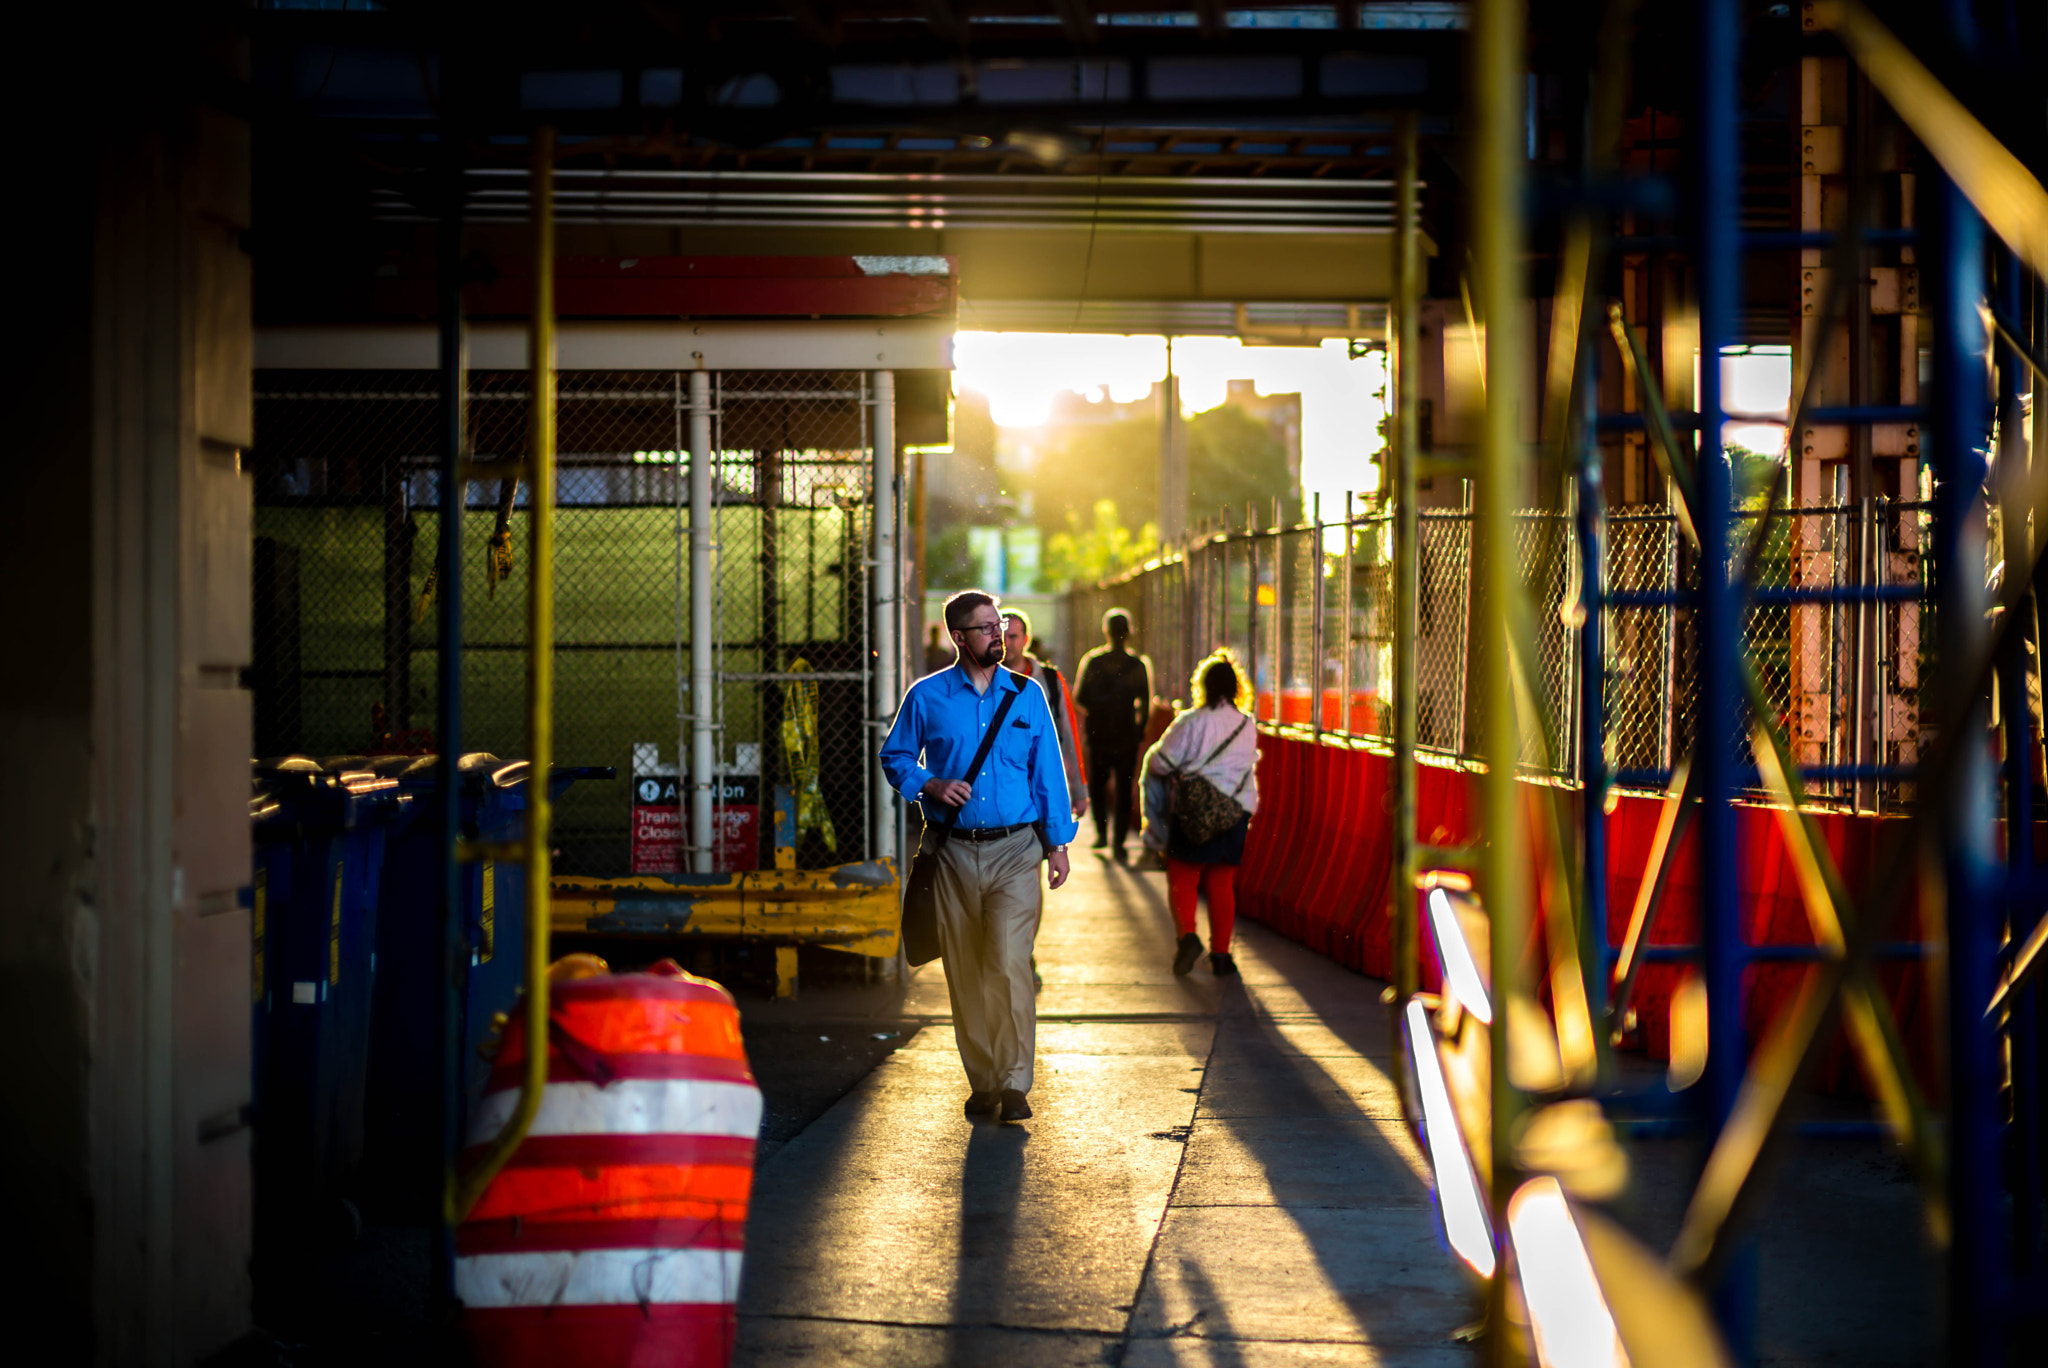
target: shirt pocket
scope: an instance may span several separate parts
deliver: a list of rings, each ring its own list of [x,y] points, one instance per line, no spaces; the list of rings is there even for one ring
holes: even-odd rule
[[[1020,776],[1026,773],[1036,740],[1036,730],[1026,721],[1013,717],[1005,722],[992,750],[991,757],[992,766],[1009,775]]]

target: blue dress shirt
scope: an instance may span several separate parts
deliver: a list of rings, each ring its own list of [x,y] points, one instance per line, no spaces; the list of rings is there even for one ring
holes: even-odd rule
[[[914,803],[930,779],[962,780],[1005,694],[1018,695],[958,817],[961,829],[1011,826],[1042,821],[1053,845],[1069,844],[1077,831],[1051,711],[1039,683],[998,666],[990,689],[977,693],[963,667],[956,665],[911,684],[879,755],[890,785]],[[952,810],[941,803],[921,804],[928,821],[944,821]]]

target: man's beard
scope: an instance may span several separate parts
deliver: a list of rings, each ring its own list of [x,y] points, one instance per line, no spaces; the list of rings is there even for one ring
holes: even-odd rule
[[[1005,652],[1004,643],[1000,638],[996,638],[985,649],[986,655],[974,656],[974,663],[980,668],[990,668],[999,664],[1004,660]],[[969,655],[973,655],[972,648]]]

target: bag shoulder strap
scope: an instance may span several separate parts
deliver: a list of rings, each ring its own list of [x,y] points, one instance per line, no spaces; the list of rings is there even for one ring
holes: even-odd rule
[[[1219,758],[1235,741],[1249,722],[1249,718],[1241,715],[1240,724],[1195,768],[1200,769],[1205,768]]]
[[[1190,765],[1183,764],[1175,766],[1170,773],[1175,777],[1186,777],[1196,775],[1212,763],[1223,754],[1242,732],[1250,718],[1241,715],[1241,721],[1236,729],[1198,764]]]
[[[963,782],[971,786],[988,756],[1011,707],[1022,691],[1021,687],[1006,693],[987,731],[983,737]],[[951,820],[940,828],[942,832],[949,832],[958,822],[961,810],[955,809]]]
[[[1230,796],[1234,801],[1251,777],[1256,764],[1255,760],[1254,766],[1248,767],[1245,773],[1231,792]]]

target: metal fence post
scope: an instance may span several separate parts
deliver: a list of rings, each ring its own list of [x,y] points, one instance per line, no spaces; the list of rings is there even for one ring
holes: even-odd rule
[[[1587,342],[1581,342],[1581,360],[1577,367],[1578,411],[1582,425],[1577,463],[1576,522],[1581,581],[1578,667],[1579,763],[1582,785],[1582,876],[1579,930],[1579,956],[1590,1019],[1597,1024],[1605,1018],[1607,925],[1606,879],[1607,859],[1605,728],[1605,636],[1606,540],[1602,456],[1597,435],[1596,350]],[[1596,1030],[1596,1050],[1604,1062],[1608,1051]]]
[[[1656,609],[1661,626],[1660,673],[1662,707],[1660,715],[1658,765],[1667,772],[1676,767],[1679,744],[1677,720],[1679,711],[1677,692],[1679,681],[1677,670],[1679,643],[1676,607],[1667,605]],[[1670,514],[1671,498],[1667,488],[1666,515],[1658,525],[1660,538],[1662,585],[1675,589],[1679,587],[1679,532],[1676,517]]]
[[[1354,554],[1354,500],[1352,492],[1346,492],[1343,522],[1343,537],[1340,564],[1341,585],[1337,644],[1339,652],[1338,687],[1338,720],[1336,730],[1348,736],[1352,734],[1351,701],[1354,688],[1353,622],[1355,617]]]
[[[1396,291],[1392,386],[1395,402],[1392,575],[1394,750],[1392,917],[1397,1001],[1389,1020],[1396,1054],[1402,1049],[1401,1014],[1420,982],[1416,834],[1417,791],[1416,754],[1419,732],[1417,637],[1419,622],[1419,521],[1418,508],[1419,412],[1418,375],[1420,268],[1416,229],[1418,162],[1416,115],[1404,112],[1397,118],[1398,169],[1396,211]],[[1347,528],[1347,565],[1352,536]]]
[[[1245,665],[1252,691],[1254,726],[1258,718],[1259,621],[1258,600],[1260,557],[1258,551],[1256,501],[1246,501],[1246,523],[1243,539],[1244,558],[1247,570],[1246,607]]]
[[[1473,482],[1467,479],[1462,485],[1460,522],[1464,530],[1464,573],[1460,580],[1462,595],[1461,625],[1456,647],[1464,654],[1455,677],[1457,696],[1454,753],[1463,758],[1472,757],[1473,749],[1470,743],[1472,642],[1475,625],[1472,620],[1477,576],[1477,524],[1473,500]]]
[[[464,1122],[463,1006],[466,999],[467,944],[461,909],[464,869],[456,859],[461,832],[461,802],[455,763],[462,744],[462,529],[467,484],[461,473],[466,448],[467,362],[462,293],[464,259],[461,169],[450,165],[437,241],[438,357],[440,408],[438,467],[439,537],[435,574],[437,585],[437,745],[441,756],[438,787],[442,889],[436,982],[441,986],[438,1020],[439,1180],[434,1190],[445,1195],[434,1235],[432,1299],[443,1311],[453,1305],[454,1236],[453,1197]]]
[[[874,836],[870,851],[898,858],[898,807],[875,755],[882,732],[893,719],[898,702],[897,668],[901,650],[897,639],[901,616],[901,578],[897,560],[894,373],[885,370],[872,373],[872,487],[874,566],[871,579],[870,648],[873,664],[871,712],[878,729],[865,748],[872,771]]]
[[[1305,559],[1311,578],[1310,590],[1311,624],[1308,670],[1312,735],[1319,743],[1324,729],[1323,720],[1324,635],[1325,617],[1323,525],[1319,493],[1314,497],[1310,553]]]
[[[707,874],[716,868],[713,810],[717,795],[715,771],[714,645],[717,627],[713,609],[714,578],[712,555],[716,516],[712,506],[711,376],[701,369],[688,374],[690,627],[691,755],[689,768],[691,869]]]

